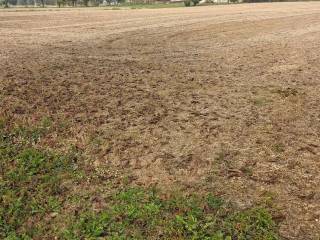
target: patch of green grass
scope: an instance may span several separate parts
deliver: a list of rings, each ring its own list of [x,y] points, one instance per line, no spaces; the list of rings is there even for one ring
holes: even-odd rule
[[[275,143],[273,146],[273,150],[278,153],[282,153],[285,152],[286,147],[283,143],[279,142]]]
[[[79,218],[64,231],[63,239],[95,239],[99,237],[109,239],[214,239],[218,240],[233,239],[245,240],[246,239],[256,239],[267,240],[278,239],[276,231],[276,226],[267,210],[263,208],[257,208],[241,211],[236,211],[228,204],[221,199],[210,194],[204,197],[196,196],[180,196],[174,195],[169,198],[163,198],[157,191],[138,188],[127,188],[116,193],[108,200],[108,206],[99,212],[89,211],[82,213]]]
[[[261,107],[266,105],[271,101],[265,98],[261,97],[262,98],[257,98],[253,100],[253,104],[256,106]]]
[[[229,232],[233,239],[245,240],[246,239],[254,239],[265,240],[278,239],[278,238],[274,231],[271,230],[275,228],[275,224],[273,221],[271,216],[266,209],[262,208],[254,208],[242,212],[238,212],[234,214],[227,218],[226,223],[226,231]]]
[[[0,163],[1,167],[0,172],[0,238],[4,238],[10,236],[14,236],[21,240],[27,236],[31,238],[43,231],[47,228],[45,221],[39,221],[39,219],[45,219],[50,213],[59,212],[62,203],[64,199],[65,190],[62,185],[63,182],[72,177],[74,159],[68,156],[61,155],[32,147],[40,136],[43,128],[37,128],[31,129],[18,127],[11,132],[6,131],[3,126],[0,130]]]
[[[47,120],[38,127],[34,128],[19,127],[11,130],[7,129],[5,123],[0,126],[0,239],[53,239],[57,237],[61,239],[211,239],[219,240],[238,239],[254,239],[269,240],[278,239],[276,225],[273,221],[271,216],[265,208],[254,208],[240,211],[222,199],[211,194],[206,195],[200,194],[189,195],[185,193],[173,193],[169,196],[165,195],[153,188],[140,188],[121,183],[114,185],[105,183],[109,180],[91,177],[96,172],[83,170],[79,161],[81,155],[75,150],[68,154],[60,154],[36,147],[39,140],[51,125]],[[94,179],[95,183],[87,183],[87,179]],[[77,184],[79,190],[71,191]],[[89,186],[89,192],[82,186]]]

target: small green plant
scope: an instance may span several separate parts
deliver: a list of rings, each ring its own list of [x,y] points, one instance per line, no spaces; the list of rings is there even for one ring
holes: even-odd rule
[[[240,168],[241,172],[243,173],[247,176],[252,176],[253,174],[253,169],[249,166],[244,166]]]
[[[218,209],[222,206],[224,205],[224,201],[222,199],[215,196],[210,193],[207,197],[208,208],[209,206],[212,209]]]
[[[267,99],[262,97],[261,98],[257,98],[253,100],[253,104],[259,107],[265,106],[268,102],[271,102]]]
[[[280,142],[278,142],[274,144],[273,147],[274,151],[278,153],[282,153],[285,152],[285,145],[282,143]]]

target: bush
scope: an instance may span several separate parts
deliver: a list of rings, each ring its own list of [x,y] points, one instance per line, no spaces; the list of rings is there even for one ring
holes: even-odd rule
[[[192,0],[194,6],[197,6],[195,5],[199,4],[200,0]]]
[[[184,3],[185,6],[188,7],[191,5],[191,0],[185,0]]]
[[[9,1],[7,0],[0,0],[0,6],[4,6],[2,7],[7,8],[9,7]]]

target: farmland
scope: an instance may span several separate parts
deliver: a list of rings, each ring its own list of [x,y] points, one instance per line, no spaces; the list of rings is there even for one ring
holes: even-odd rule
[[[235,235],[227,226],[249,219],[246,223],[265,214],[264,210],[256,210],[256,206],[262,206],[270,212],[280,237],[288,239],[320,239],[320,32],[320,2],[293,3],[238,4],[225,6],[205,6],[186,8],[108,10],[102,8],[46,9],[39,11],[28,11],[24,9],[0,10],[0,122],[1,144],[0,159],[6,168],[0,170],[0,181],[14,177],[5,175],[5,171],[13,171],[15,179],[25,179],[13,169],[29,159],[51,159],[44,165],[35,164],[41,174],[47,168],[53,169],[46,179],[59,176],[63,189],[76,193],[66,201],[61,195],[50,203],[50,211],[43,214],[45,220],[57,224],[63,220],[58,217],[85,208],[100,212],[108,202],[128,201],[132,204],[143,195],[134,190],[124,190],[116,200],[108,195],[125,185],[144,189],[157,188],[163,195],[161,206],[169,206],[170,191],[201,195],[212,194],[233,204],[238,211],[246,211],[231,216],[227,224],[221,224],[226,234]],[[0,183],[5,190],[1,204],[7,204],[12,194],[19,194],[9,183]],[[12,229],[0,228],[0,231],[22,231],[40,219],[26,220],[26,224],[17,222]],[[64,231],[64,236],[78,235],[80,223]],[[30,193],[30,182],[23,184],[10,180]],[[76,175],[64,172],[72,165],[78,171]],[[41,184],[52,188],[57,184],[38,179]],[[148,206],[158,204],[147,192]],[[45,197],[46,190],[41,190],[33,199]],[[186,235],[171,236],[168,232],[168,239],[183,239]],[[7,164],[13,156],[20,161],[11,165]],[[88,199],[88,205],[82,206],[79,199]],[[273,239],[273,222],[270,231],[267,239]],[[46,230],[29,234],[44,236]],[[58,162],[65,169],[61,172],[54,162]],[[148,232],[154,237],[159,235],[154,229]],[[240,217],[253,212],[255,217]],[[92,214],[82,218],[90,222]],[[101,222],[104,218],[102,214],[97,221]],[[146,222],[155,221],[146,217]],[[256,240],[262,236],[257,233]]]

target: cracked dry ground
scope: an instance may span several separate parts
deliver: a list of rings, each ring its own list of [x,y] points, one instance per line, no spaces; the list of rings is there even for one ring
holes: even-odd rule
[[[271,196],[277,209],[275,216],[279,218],[281,235],[287,239],[319,239],[320,233],[320,9],[320,3],[309,3],[284,3],[219,6],[169,9],[108,11],[101,9],[81,9],[53,11],[0,11],[0,70],[0,112],[14,121],[36,122],[43,117],[50,117],[55,122],[68,122],[67,133],[54,133],[42,141],[57,149],[73,143],[80,147],[96,166],[132,173],[134,183],[145,185],[155,184],[162,188],[181,185],[190,191],[212,191],[238,203],[243,208]]]

